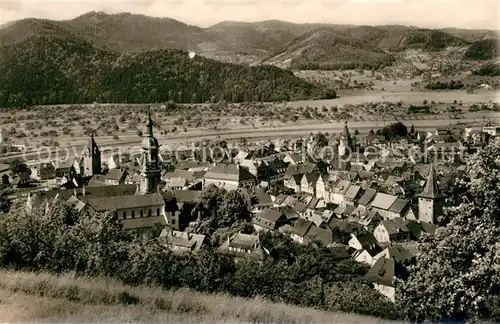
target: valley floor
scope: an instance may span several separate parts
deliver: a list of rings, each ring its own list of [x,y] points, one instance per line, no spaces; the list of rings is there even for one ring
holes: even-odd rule
[[[339,313],[330,313],[309,308],[302,308],[268,302],[258,298],[252,299],[235,298],[219,294],[203,294],[183,289],[175,291],[168,291],[157,288],[124,286],[114,280],[76,277],[69,274],[58,276],[42,273],[19,272],[0,270],[0,322],[75,323],[96,323],[100,322],[113,323],[153,323],[270,323],[367,323],[388,322],[365,316]]]

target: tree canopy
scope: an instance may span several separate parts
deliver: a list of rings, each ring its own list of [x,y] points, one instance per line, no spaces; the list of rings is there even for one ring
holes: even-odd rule
[[[470,181],[459,180],[456,185],[466,189],[458,191],[454,206],[446,209],[445,214],[449,219],[449,224],[437,230],[435,240],[423,246],[415,267],[411,268],[410,278],[405,282],[399,282],[397,292],[398,296],[397,301],[406,319],[419,321],[428,320],[441,321],[445,320],[460,321],[474,319],[488,319],[499,320],[500,282],[500,196],[498,188],[500,188],[500,146],[489,145],[468,162],[467,169]]]
[[[223,63],[197,56],[190,60],[186,52],[178,50],[162,50],[120,54],[99,49],[82,39],[75,36],[32,36],[20,42],[1,47],[0,66],[0,107],[14,107],[44,104],[80,104],[97,102],[112,103],[139,103],[172,101],[182,103],[204,103],[210,101],[242,102],[257,101],[277,101],[325,96],[324,91],[284,70],[271,66],[259,66],[253,67]]]

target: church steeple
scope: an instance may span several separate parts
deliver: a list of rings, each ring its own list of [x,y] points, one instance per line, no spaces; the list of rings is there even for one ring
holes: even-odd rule
[[[90,138],[85,149],[83,160],[83,175],[86,177],[90,177],[96,174],[101,174],[101,153],[94,138],[94,134],[93,132],[90,134]]]
[[[151,117],[151,113],[149,110],[146,125],[146,133],[141,144],[142,150],[141,167],[141,180],[140,191],[142,194],[151,193],[157,191],[161,181],[159,162],[158,156],[159,154],[159,145],[157,139],[153,135],[153,122]]]
[[[346,137],[349,137],[350,135],[348,127],[347,121],[345,121],[344,127],[342,135]]]
[[[148,113],[148,118],[146,124],[146,135],[152,137],[153,135],[153,122],[151,116],[151,110],[149,110]]]
[[[345,122],[342,134],[341,133],[338,149],[338,153],[339,157],[341,157],[346,156],[350,154],[353,148],[352,141],[352,139],[350,135],[347,123],[347,121],[345,121]]]

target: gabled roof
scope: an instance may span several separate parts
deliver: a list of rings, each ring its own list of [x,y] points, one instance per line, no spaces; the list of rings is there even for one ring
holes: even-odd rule
[[[279,194],[276,198],[274,202],[276,205],[280,205],[283,204],[283,203],[287,197],[287,196],[283,194]]]
[[[357,185],[351,185],[344,195],[344,197],[349,199],[353,199],[357,196],[360,191],[361,187]]]
[[[348,190],[350,185],[351,185],[349,181],[345,180],[340,180],[335,184],[334,189],[337,192],[343,194]]]
[[[390,212],[399,213],[403,212],[407,207],[409,204],[409,199],[407,199],[397,198],[394,202],[389,209]]]
[[[272,206],[273,204],[272,200],[269,194],[262,190],[258,190],[255,194],[254,198],[254,202],[253,206]]]
[[[319,174],[315,173],[308,173],[307,175],[306,173],[304,177],[308,184],[315,184],[319,177]]]
[[[310,228],[313,224],[311,221],[301,218],[299,218],[295,223],[290,232],[300,237],[305,237],[306,234]]]
[[[186,203],[197,203],[201,201],[201,197],[202,191],[200,190],[173,190],[173,195],[176,199],[177,202]]]
[[[205,240],[205,235],[190,233],[175,231],[171,231],[167,229],[163,229],[159,236],[160,239],[166,240],[169,245],[178,247],[189,248],[191,252],[195,252],[199,251],[203,244]]]
[[[122,179],[127,172],[126,169],[111,169],[113,170],[109,170],[105,177],[106,180],[114,180],[118,181]]]
[[[240,232],[233,235],[234,236],[229,239],[229,247],[233,247],[247,249],[254,249],[259,243],[259,239],[258,235],[249,234],[245,234]]]
[[[405,279],[408,277],[408,272],[401,264],[397,262],[392,259],[383,258],[379,258],[373,265],[367,273],[366,272],[365,278],[370,281],[379,284],[387,286],[394,287],[393,279],[396,277],[398,278]]]
[[[157,193],[152,194],[120,196],[101,198],[88,199],[87,203],[99,212],[115,210],[123,209],[127,209],[147,207],[153,206],[155,207],[164,205],[164,201],[162,195]]]
[[[295,210],[300,213],[305,212],[307,208],[307,206],[303,203],[299,201],[300,202],[297,202],[292,206],[294,210]]]
[[[409,230],[402,218],[396,217],[398,218],[382,220],[381,224],[384,226],[387,231],[389,235],[393,235],[393,234],[409,232]]]
[[[400,244],[395,244],[391,246],[388,246],[385,250],[380,253],[385,252],[386,252],[388,258],[391,258],[398,262],[403,262],[408,261],[413,259],[416,255],[412,253],[409,249]]]
[[[418,197],[434,199],[440,198],[444,198],[444,195],[441,194],[437,183],[434,169],[431,165],[431,167],[426,183],[425,187],[423,191]]]
[[[310,227],[308,232],[306,233],[305,238],[309,240],[311,242],[316,240],[320,241],[325,247],[333,242],[333,234],[331,230],[329,229],[325,229],[318,227],[314,225]]]
[[[384,210],[388,210],[393,204],[396,201],[397,197],[395,196],[382,193],[377,193],[371,205],[373,207],[378,208]]]
[[[74,160],[73,160],[67,159],[69,160],[61,161],[54,161],[54,163],[53,164],[55,169],[67,169],[73,167]]]
[[[278,207],[272,208],[278,210],[286,216],[288,220],[294,220],[298,218],[299,218],[299,214],[293,208],[289,206],[281,206],[283,207]]]
[[[257,216],[268,221],[276,223],[274,222],[276,222],[280,219],[279,218],[283,216],[283,213],[275,209],[266,209]]]
[[[235,164],[220,164],[207,171],[203,178],[212,179],[222,180],[241,181],[255,179],[255,177],[245,168],[239,166]]]

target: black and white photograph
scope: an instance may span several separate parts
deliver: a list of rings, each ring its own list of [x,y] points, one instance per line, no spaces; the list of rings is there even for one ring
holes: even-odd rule
[[[198,323],[273,324],[398,323],[500,323],[500,0],[125,0],[0,0],[0,323]]]

